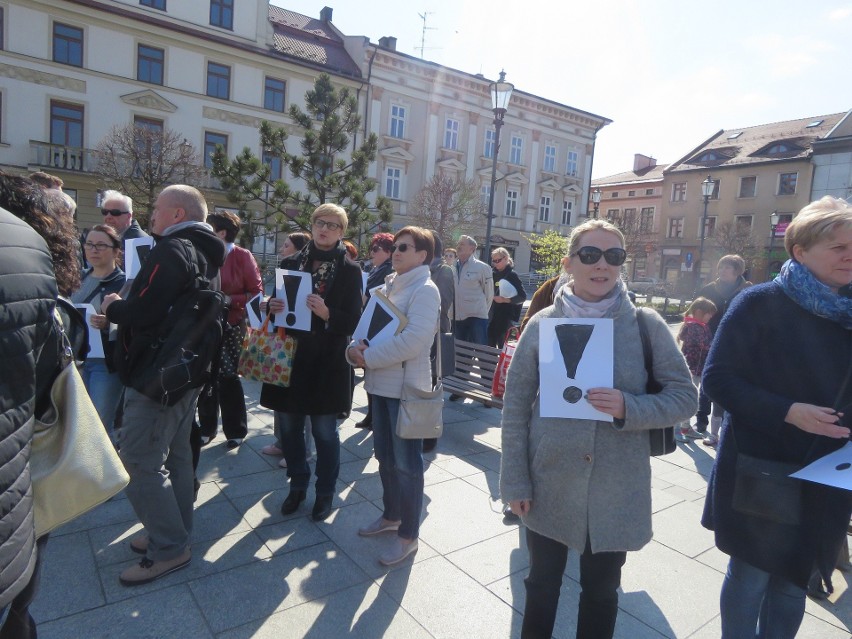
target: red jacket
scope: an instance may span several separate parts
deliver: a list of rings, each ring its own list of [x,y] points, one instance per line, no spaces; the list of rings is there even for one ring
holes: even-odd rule
[[[230,297],[230,309],[228,321],[231,325],[237,325],[245,316],[245,307],[247,302],[262,291],[262,281],[259,269],[251,252],[235,245],[227,256],[223,266],[220,270],[221,282],[221,290]]]

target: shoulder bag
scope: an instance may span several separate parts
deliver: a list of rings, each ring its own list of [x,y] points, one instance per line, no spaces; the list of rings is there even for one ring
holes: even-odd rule
[[[36,536],[39,537],[87,512],[120,492],[129,482],[129,477],[97,413],[75,364],[70,343],[57,313],[54,320],[63,345],[62,369],[51,387],[49,407],[41,417],[36,419],[30,458]]]
[[[395,429],[396,435],[403,439],[418,439],[437,438],[441,436],[443,429],[443,420],[442,413],[444,404],[441,365],[442,360],[441,347],[441,340],[437,349],[436,374],[436,384],[432,390],[424,391],[410,385],[406,382],[405,375],[406,366],[403,361],[403,383],[397,422]]]
[[[268,333],[269,314],[259,330],[249,329],[246,335],[239,361],[239,374],[246,379],[270,384],[286,388],[290,386],[292,370],[297,344],[297,340],[291,335],[287,335],[283,327],[279,327],[274,333]]]
[[[662,390],[662,386],[656,379],[653,372],[653,355],[645,316],[641,309],[637,309],[636,316],[642,344],[644,363],[647,373],[646,394],[657,394]],[[672,453],[677,448],[673,426],[649,430],[650,456],[660,456]]]

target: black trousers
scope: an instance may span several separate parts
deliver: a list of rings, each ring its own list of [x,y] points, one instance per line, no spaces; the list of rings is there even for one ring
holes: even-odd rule
[[[568,547],[561,543],[527,529],[527,542],[530,558],[530,572],[525,580],[526,598],[521,638],[526,639],[551,639],[553,631],[563,575],[567,561]],[[612,639],[618,610],[618,589],[621,577],[621,569],[626,560],[626,552],[606,552],[593,554],[587,537],[586,547],[580,557],[580,581],[581,589],[577,622],[577,639]]]
[[[232,378],[224,378],[220,377],[211,386],[203,388],[198,400],[198,417],[202,435],[211,438],[215,437],[218,427],[219,408],[221,410],[223,431],[226,439],[244,439],[247,434],[247,418],[244,392],[239,376]]]

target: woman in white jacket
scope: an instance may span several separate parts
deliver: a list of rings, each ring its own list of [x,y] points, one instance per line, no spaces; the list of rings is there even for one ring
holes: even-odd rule
[[[403,383],[425,390],[432,388],[431,371],[429,355],[437,328],[440,297],[438,289],[431,280],[429,265],[433,259],[434,245],[431,233],[423,228],[407,226],[395,234],[392,255],[393,273],[387,277],[381,291],[409,320],[399,334],[373,345],[352,343],[347,350],[347,358],[353,366],[365,368],[365,390],[373,396],[373,430],[374,446],[383,488],[384,513],[377,520],[359,530],[361,536],[372,536],[388,532],[397,532],[394,543],[378,560],[384,565],[396,565],[417,550],[424,487],[422,449],[422,439],[401,439],[395,432]]]

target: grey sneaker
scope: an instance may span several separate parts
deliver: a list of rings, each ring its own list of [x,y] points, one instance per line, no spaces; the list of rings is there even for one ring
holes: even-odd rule
[[[397,521],[395,522],[386,520],[382,517],[379,517],[378,519],[367,526],[363,527],[358,530],[358,534],[365,537],[372,536],[388,532],[394,532],[398,530],[401,522]]]
[[[415,539],[407,543],[397,536],[394,540],[390,549],[379,557],[379,561],[382,565],[391,566],[398,564],[414,553],[418,550],[418,540]]]

